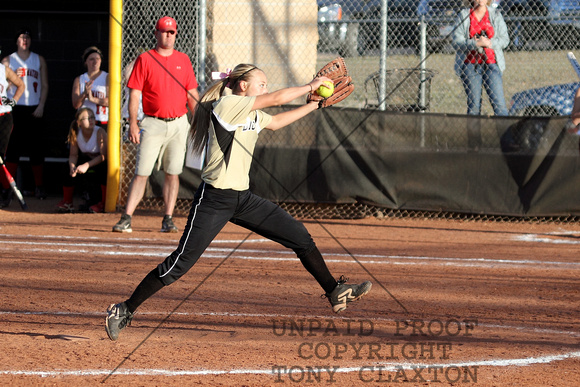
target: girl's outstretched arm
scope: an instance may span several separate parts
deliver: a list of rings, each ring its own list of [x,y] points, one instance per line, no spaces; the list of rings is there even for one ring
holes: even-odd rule
[[[307,94],[321,86],[323,82],[328,81],[332,82],[328,77],[320,77],[314,79],[306,85],[281,89],[274,92],[256,96],[256,98],[252,110],[257,110],[269,107],[282,105],[290,102],[295,99]]]
[[[313,111],[318,109],[318,102],[314,101],[310,102],[295,109],[274,115],[270,124],[266,128],[274,131],[282,128],[290,124],[307,115]]]

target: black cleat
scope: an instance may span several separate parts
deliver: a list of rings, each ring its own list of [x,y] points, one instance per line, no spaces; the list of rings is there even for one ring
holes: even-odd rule
[[[132,233],[131,222],[132,217],[129,215],[125,214],[124,213],[118,223],[114,226],[113,227],[112,231],[115,232]]]
[[[115,341],[117,340],[121,330],[130,325],[132,319],[134,315],[128,311],[126,304],[125,302],[117,304],[111,304],[107,310],[107,315],[105,324],[105,328],[108,336],[111,340]]]
[[[366,281],[360,284],[346,285],[348,278],[341,276],[335,289],[329,294],[324,294],[323,297],[326,296],[330,302],[334,312],[339,313],[346,309],[348,303],[355,301],[359,299],[371,290],[372,284],[370,281]]]
[[[172,218],[173,217],[169,215],[165,215],[162,221],[162,227],[160,231],[162,232],[171,233],[176,233],[178,232],[178,228],[174,225]]]

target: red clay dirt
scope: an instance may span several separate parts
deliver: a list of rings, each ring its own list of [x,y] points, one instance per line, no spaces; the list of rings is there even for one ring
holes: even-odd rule
[[[103,328],[107,305],[127,299],[140,280],[175,248],[181,234],[160,234],[161,215],[149,212],[137,212],[131,235],[110,232],[121,214],[58,214],[51,212],[57,200],[40,201],[29,199],[30,211],[22,212],[15,203],[0,212],[1,305],[0,310],[0,385],[115,385],[138,386],[177,385],[246,386],[315,385],[378,385],[577,386],[580,379],[580,224],[472,222],[453,220],[378,219],[304,221],[335,276],[346,275],[352,282],[373,281],[371,292],[340,315],[333,314],[327,300],[319,297],[323,292],[292,252],[232,224],[226,227],[191,271],[176,283],[160,291],[140,307],[131,326],[123,330],[117,343],[109,340]],[[183,231],[186,216],[176,216],[175,223]]]

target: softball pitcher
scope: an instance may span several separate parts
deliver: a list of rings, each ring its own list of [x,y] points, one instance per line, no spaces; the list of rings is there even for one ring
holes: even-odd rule
[[[371,289],[372,283],[367,281],[361,284],[347,285],[344,275],[337,281],[330,273],[310,234],[304,226],[277,205],[256,195],[249,191],[249,172],[255,145],[261,129],[278,130],[309,114],[320,106],[318,101],[311,101],[295,109],[271,116],[259,109],[282,105],[317,89],[325,81],[331,81],[326,77],[317,77],[305,86],[287,88],[268,94],[266,74],[254,65],[240,64],[206,91],[197,107],[191,132],[194,148],[198,153],[205,149],[205,165],[202,171],[202,181],[195,195],[187,223],[177,249],[145,277],[127,301],[110,305],[107,311],[106,332],[111,340],[117,340],[120,332],[130,323],[137,308],[160,289],[175,282],[191,268],[227,222],[231,222],[279,243],[295,252],[306,269],[318,282],[336,313],[343,311],[349,302],[359,299]],[[222,96],[226,86],[232,90],[232,95]]]

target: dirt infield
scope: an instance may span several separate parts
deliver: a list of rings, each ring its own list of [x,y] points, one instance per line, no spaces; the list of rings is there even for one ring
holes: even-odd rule
[[[470,222],[435,220],[405,220],[305,221],[334,275],[346,275],[353,282],[372,279],[373,291],[339,315],[333,314],[322,292],[290,250],[229,224],[191,272],[179,281],[156,294],[140,308],[131,326],[122,332],[119,342],[111,342],[103,331],[106,306],[126,299],[142,278],[176,246],[180,234],[159,234],[160,214],[136,213],[132,235],[109,232],[120,214],[56,214],[49,212],[56,201],[29,201],[30,211],[22,212],[14,202],[8,210],[0,210],[1,305],[0,310],[0,385],[193,385],[258,386],[269,385],[461,385],[502,386],[506,385],[577,386],[580,379],[580,225]],[[183,230],[185,216],[176,217],[176,225]]]

